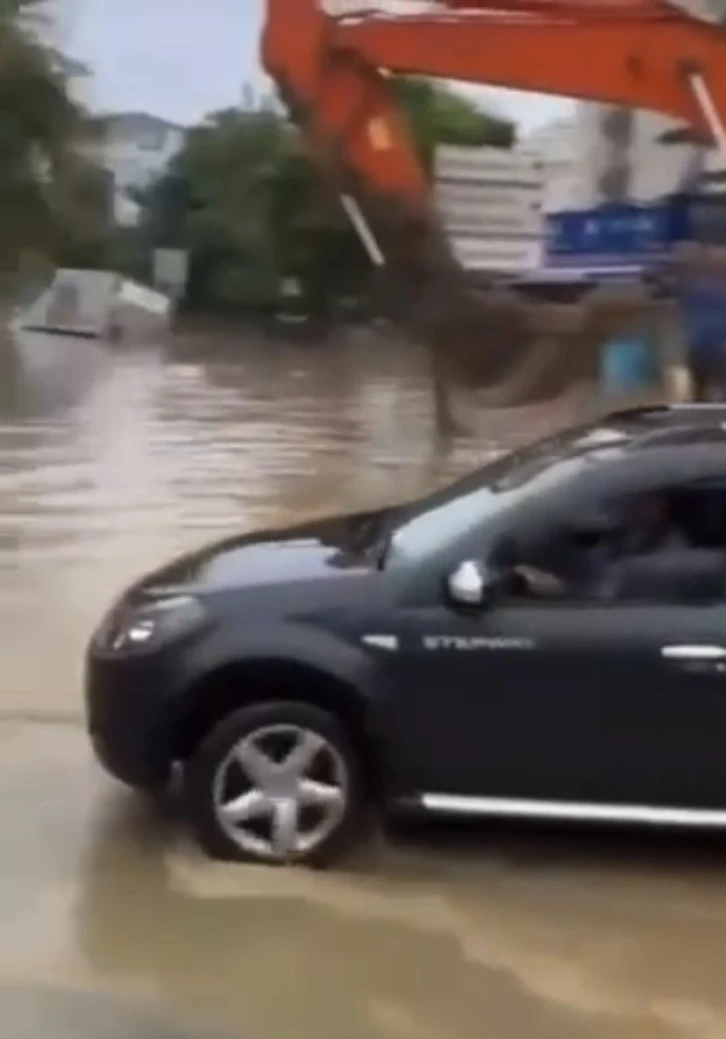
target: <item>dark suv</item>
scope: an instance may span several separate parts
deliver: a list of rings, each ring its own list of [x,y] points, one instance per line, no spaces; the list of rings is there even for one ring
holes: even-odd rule
[[[186,808],[202,846],[215,856],[271,862],[321,862],[361,829],[366,808],[434,814],[501,815],[693,825],[726,825],[726,407],[684,406],[630,410],[544,439],[410,504],[226,540],[176,561],[136,583],[113,607],[92,638],[88,653],[86,693],[88,723],[96,755],[111,774],[135,788],[160,788],[180,764]],[[632,503],[645,495],[665,500],[676,538],[656,546],[627,540]]]

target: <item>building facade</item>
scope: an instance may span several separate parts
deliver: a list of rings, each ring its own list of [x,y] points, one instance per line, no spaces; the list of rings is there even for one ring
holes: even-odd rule
[[[164,172],[183,144],[185,131],[183,127],[158,117],[140,112],[123,112],[102,117],[102,140],[99,146],[98,159],[113,174],[118,190],[127,193],[145,189]]]
[[[147,113],[127,112],[99,117],[99,136],[89,149],[93,160],[109,172],[114,184],[114,211],[116,223],[130,228],[139,222],[140,207],[136,199],[137,194],[147,188],[163,174],[183,144],[185,131],[183,127]]]
[[[573,158],[576,152],[578,127],[576,118],[570,116],[550,121],[532,132],[522,141],[521,149],[532,155],[540,164],[543,179],[542,198],[542,207],[545,212],[556,211],[569,208],[578,197],[579,189],[577,178],[577,172]]]
[[[537,267],[541,263],[543,170],[539,156],[526,150],[443,146],[437,149],[435,164],[435,197],[437,208],[452,245],[455,254],[464,268],[474,273],[521,273]]]

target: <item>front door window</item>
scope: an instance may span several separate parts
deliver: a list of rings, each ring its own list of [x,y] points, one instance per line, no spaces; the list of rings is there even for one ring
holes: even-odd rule
[[[602,503],[595,511],[608,520],[601,527],[578,525],[578,518],[567,519],[536,536],[517,543],[516,538],[504,539],[500,563],[513,569],[513,593],[522,597],[621,601],[636,598],[678,602],[682,588],[690,587],[689,597],[696,594],[698,580],[703,582],[703,597],[711,596],[726,565],[726,488],[684,486],[664,489]]]

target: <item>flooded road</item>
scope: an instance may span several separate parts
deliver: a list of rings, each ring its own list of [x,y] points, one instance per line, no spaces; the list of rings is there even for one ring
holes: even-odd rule
[[[347,869],[324,873],[208,864],[186,845],[178,820],[105,782],[88,757],[84,736],[74,725],[0,724],[0,808],[2,815],[0,909],[0,1014],[12,1039],[365,1039],[721,1039],[726,1033],[726,847],[723,840],[618,839],[593,833],[543,835],[496,829],[488,833],[400,835],[361,851]]]
[[[172,553],[245,527],[403,495],[490,454],[512,418],[489,419],[446,459],[431,453],[428,387],[419,356],[358,343],[333,352],[275,345],[236,351],[191,340],[162,349],[112,352],[95,344],[37,337],[4,349],[0,357],[0,611],[4,665],[0,711],[0,1014],[12,1039],[493,1039],[719,1039],[726,1036],[726,839],[615,838],[599,834],[550,834],[497,829],[467,834],[418,834],[371,842],[346,869],[324,874],[234,867],[206,862],[189,846],[172,805],[163,811],[112,786],[92,763],[79,718],[79,665],[83,646],[101,611],[128,580]],[[534,433],[532,414],[515,435]]]

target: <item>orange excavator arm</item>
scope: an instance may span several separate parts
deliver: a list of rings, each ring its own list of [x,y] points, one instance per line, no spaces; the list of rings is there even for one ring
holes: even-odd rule
[[[660,0],[446,0],[427,13],[389,14],[373,11],[335,17],[321,9],[322,0],[267,0],[267,17],[263,38],[263,62],[307,135],[341,185],[423,213],[428,207],[429,186],[410,143],[404,119],[389,84],[388,72],[425,75],[608,102],[670,114],[711,136],[719,134],[719,112],[726,118],[726,29],[694,18]]]
[[[550,399],[576,383],[591,384],[597,376],[600,345],[628,315],[605,313],[603,305],[584,308],[581,327],[564,333],[561,314],[548,305],[529,306],[508,289],[473,290],[454,255],[434,208],[428,178],[420,165],[389,74],[418,74],[602,101],[668,113],[715,139],[726,158],[726,29],[691,17],[665,0],[444,0],[416,8],[411,0],[397,0],[397,14],[368,9],[336,16],[320,6],[348,0],[268,0],[263,40],[263,62],[343,202],[372,261],[392,273],[397,302],[413,336],[430,350],[438,430],[453,429],[447,386],[486,387],[487,407]]]

